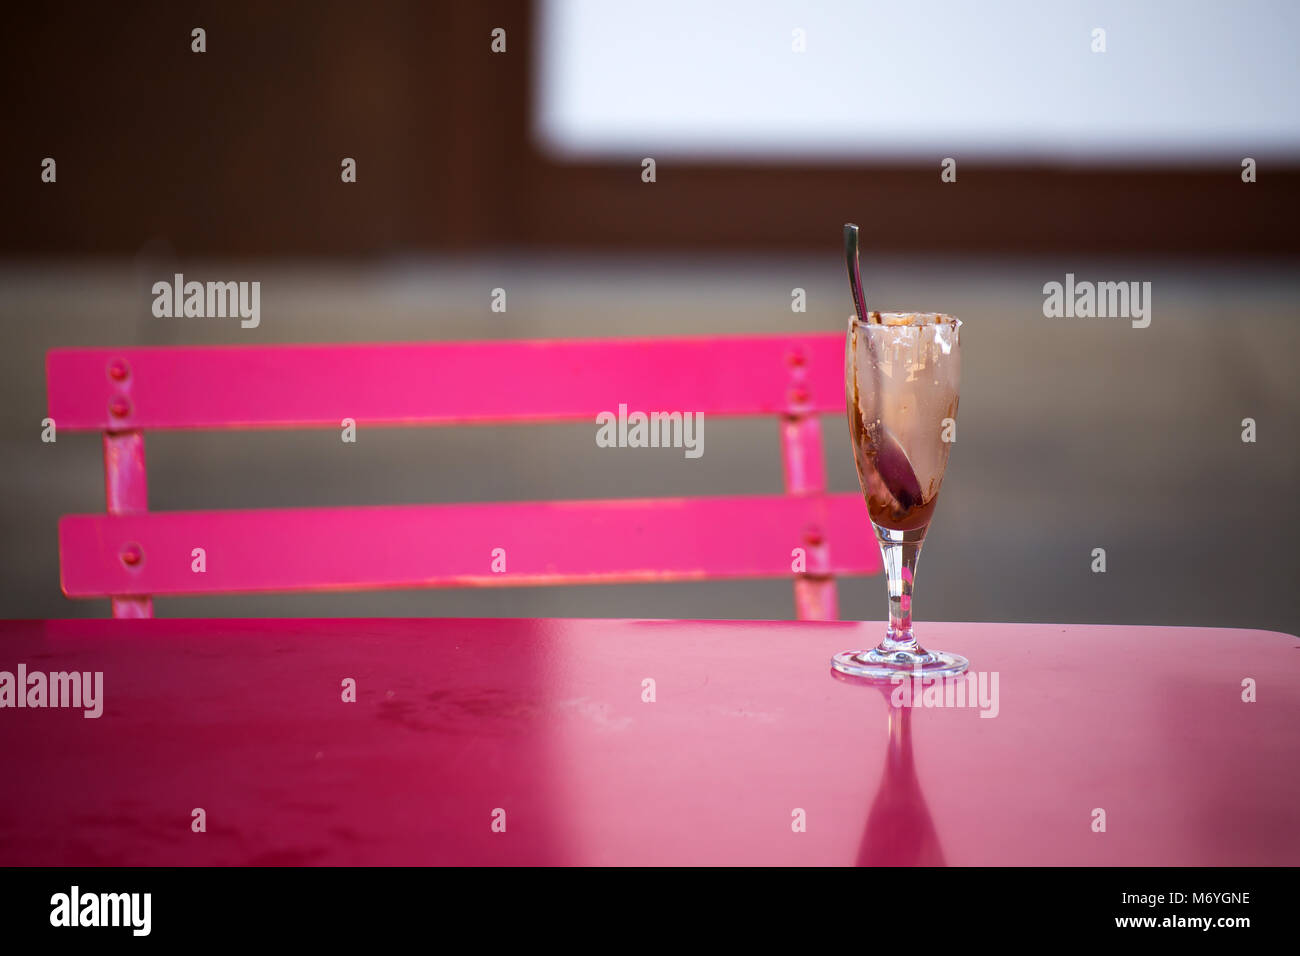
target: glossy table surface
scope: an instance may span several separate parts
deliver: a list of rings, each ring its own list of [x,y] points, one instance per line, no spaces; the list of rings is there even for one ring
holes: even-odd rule
[[[963,706],[891,706],[899,690],[837,680],[828,665],[834,651],[876,643],[883,624],[586,620],[121,620],[0,623],[0,672],[103,672],[103,716],[68,708],[0,707],[0,864],[137,865],[204,864],[945,864],[1296,865],[1300,857],[1300,639],[1280,633],[1192,628],[919,623],[923,642],[967,655],[984,679],[985,701]],[[356,680],[356,702],[343,701],[347,678]],[[207,830],[191,828],[200,807]]]

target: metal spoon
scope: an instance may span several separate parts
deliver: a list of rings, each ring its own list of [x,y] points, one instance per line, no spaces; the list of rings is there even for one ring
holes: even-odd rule
[[[872,436],[875,441],[875,468],[882,481],[901,507],[907,511],[922,503],[922,493],[917,476],[903,447],[884,424],[879,417]],[[844,235],[846,261],[853,300],[860,323],[867,324],[872,321],[866,307],[860,274],[859,257],[859,227],[855,224],[844,224]],[[876,396],[882,395],[879,364],[870,335],[864,337],[870,355]],[[852,414],[860,414],[860,410],[854,409]]]

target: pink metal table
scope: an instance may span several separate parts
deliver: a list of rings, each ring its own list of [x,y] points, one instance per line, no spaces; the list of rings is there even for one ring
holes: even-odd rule
[[[932,864],[1293,865],[1300,863],[1300,639],[1280,633],[1187,628],[923,623],[922,638],[970,656],[975,671],[997,675],[997,706],[892,707],[884,692],[834,678],[827,663],[836,650],[876,643],[883,624],[586,620],[165,620],[32,621],[0,623],[0,672],[103,672],[103,714],[95,720],[72,708],[0,708],[0,864],[81,865],[262,864]],[[347,678],[356,681],[356,702],[343,701]],[[194,810],[204,811],[205,832],[193,830]]]

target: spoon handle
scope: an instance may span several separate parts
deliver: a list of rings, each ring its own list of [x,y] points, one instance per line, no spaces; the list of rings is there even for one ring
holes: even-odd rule
[[[850,278],[851,291],[859,321],[865,324],[871,322],[871,318],[866,309],[860,273],[859,258],[859,228],[856,224],[848,223],[844,225],[844,241],[847,267]]]
[[[851,222],[844,225],[844,240],[847,266],[852,294],[859,324],[871,324],[872,320],[865,307],[865,297],[861,281],[859,261],[859,227]],[[879,403],[882,392],[881,373],[874,343],[870,335],[866,334],[864,344],[869,357],[871,376],[875,401]],[[856,344],[857,338],[855,329],[852,339],[856,362]],[[855,373],[854,401],[858,403],[857,386]],[[859,404],[852,414],[861,414]],[[883,427],[882,418],[879,414],[876,420]]]

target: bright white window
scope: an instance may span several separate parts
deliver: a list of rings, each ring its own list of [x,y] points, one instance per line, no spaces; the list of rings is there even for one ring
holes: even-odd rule
[[[535,132],[546,151],[565,158],[672,156],[727,159],[932,160],[936,157],[1062,161],[1181,162],[1279,160],[1300,158],[1299,3],[1295,0],[943,0],[806,0],[539,0]]]

